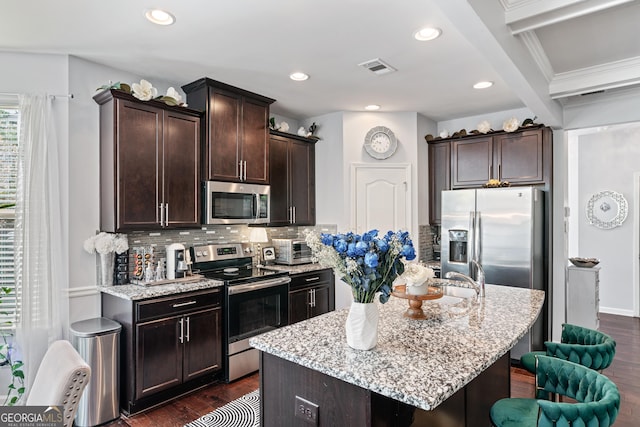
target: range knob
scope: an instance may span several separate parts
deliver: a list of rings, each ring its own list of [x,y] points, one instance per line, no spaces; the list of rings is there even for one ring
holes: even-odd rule
[[[201,257],[205,255],[206,254],[202,251],[197,251],[196,254],[197,257]]]

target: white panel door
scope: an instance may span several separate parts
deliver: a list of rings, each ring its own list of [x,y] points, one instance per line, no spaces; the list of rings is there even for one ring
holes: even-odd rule
[[[374,165],[358,164],[352,166],[352,221],[353,229],[358,233],[362,233],[372,229],[379,229],[381,235],[389,230],[409,230],[411,226],[410,165],[389,165],[382,166]]]

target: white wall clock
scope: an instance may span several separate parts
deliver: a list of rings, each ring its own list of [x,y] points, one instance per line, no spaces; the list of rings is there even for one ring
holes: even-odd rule
[[[372,157],[376,159],[385,159],[394,154],[397,148],[397,140],[393,132],[389,128],[382,126],[376,126],[368,131],[365,137],[364,146],[366,152]]]
[[[586,212],[589,224],[602,229],[610,229],[620,226],[626,219],[628,211],[628,204],[623,195],[614,191],[603,191],[593,195],[587,203]]]

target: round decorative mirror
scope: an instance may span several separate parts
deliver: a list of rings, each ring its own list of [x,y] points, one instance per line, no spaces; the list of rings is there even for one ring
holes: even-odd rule
[[[589,199],[586,208],[586,213],[589,224],[602,229],[610,229],[620,226],[626,219],[628,211],[628,204],[623,195],[614,191],[603,191],[595,194]]]

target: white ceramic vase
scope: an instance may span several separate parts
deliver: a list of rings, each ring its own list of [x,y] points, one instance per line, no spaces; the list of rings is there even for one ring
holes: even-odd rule
[[[104,254],[100,254],[100,271],[99,275],[100,279],[100,286],[112,286],[114,278],[115,254],[114,252]]]
[[[364,303],[352,302],[346,322],[346,336],[348,345],[353,348],[359,350],[369,350],[376,346],[378,334],[378,325],[379,311],[376,303]]]

